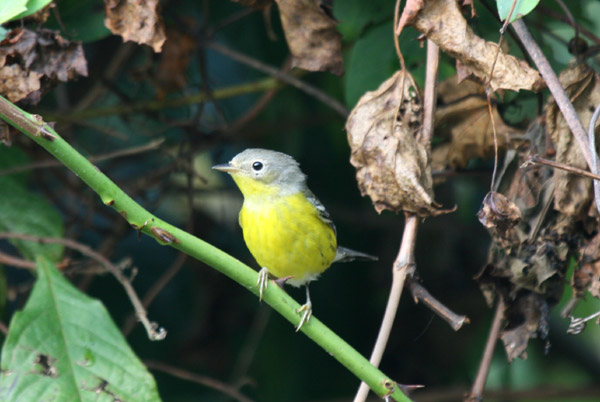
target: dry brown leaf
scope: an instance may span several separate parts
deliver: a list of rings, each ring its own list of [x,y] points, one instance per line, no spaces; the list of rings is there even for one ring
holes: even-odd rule
[[[527,358],[526,350],[529,339],[539,337],[546,340],[548,334],[549,328],[548,322],[550,309],[542,296],[534,293],[528,293],[521,296],[505,310],[505,319],[507,323],[506,327],[501,332],[500,337],[504,344],[507,355],[508,361],[512,362],[516,357]]]
[[[496,57],[498,47],[495,43],[486,41],[474,34],[464,18],[455,0],[428,0],[412,25],[438,45],[440,49],[457,59],[477,77],[483,81],[487,81]],[[527,65],[527,63],[513,56],[500,52],[495,65],[493,77],[490,83],[493,90],[506,89],[517,91],[523,89],[537,91],[545,87],[545,83],[538,72]]]
[[[579,266],[575,268],[571,282],[575,298],[583,298],[588,290],[593,297],[600,298],[600,232],[597,232],[591,239],[587,240],[580,250],[581,260]]]
[[[584,127],[588,127],[594,109],[600,102],[600,76],[583,63],[572,65],[561,73],[559,79],[562,86],[567,92]],[[570,216],[580,216],[586,213],[593,198],[592,180],[560,170],[555,170],[554,177],[556,187],[555,198],[555,209]],[[548,101],[545,110],[545,120],[547,129],[556,147],[556,161],[582,169],[587,170],[587,163],[563,116],[552,97]],[[598,129],[596,129],[596,144],[598,149]]]
[[[191,58],[192,54],[196,48],[196,41],[192,36],[175,29],[168,29],[168,37],[161,54],[158,69],[156,74],[157,98],[162,99],[172,90],[182,90],[187,84],[187,71]]]
[[[420,131],[422,123],[422,105],[416,85],[408,73],[399,70],[376,90],[363,95],[351,113],[346,124],[348,139],[351,149],[351,163],[357,170],[357,181],[362,194],[370,196],[378,213],[386,209],[398,212],[402,210],[425,216],[435,215],[446,212],[438,209],[433,197],[431,173],[426,149],[416,138]]]
[[[326,4],[319,0],[276,0],[280,15],[286,40],[293,57],[293,66],[310,71],[329,71],[337,75],[343,74],[343,63],[341,49],[341,35],[336,29],[336,22]]]
[[[400,35],[405,26],[413,23],[416,18],[418,14],[423,8],[424,4],[424,0],[407,0],[401,15],[399,19],[398,25],[396,28],[396,35]]]
[[[449,169],[460,169],[465,168],[470,160],[477,158],[488,159],[494,155],[494,146],[493,131],[483,85],[467,80],[458,83],[457,77],[455,76],[440,83],[438,93],[438,105],[435,116],[435,135],[444,138],[450,138],[450,143],[435,147],[432,154],[432,167],[434,171]],[[496,104],[492,104],[492,112],[496,128],[498,149],[502,153],[513,136],[522,135],[521,131],[504,123],[498,111]]]
[[[158,12],[159,0],[105,0],[105,11],[106,9],[105,26],[115,34],[122,36],[124,41],[130,41],[151,46],[157,53],[161,51],[162,46],[166,39],[165,31],[163,22]]]
[[[13,102],[24,101],[34,104],[40,101],[43,90],[49,88],[56,80],[65,82],[73,79],[79,75],[87,77],[87,64],[81,43],[67,41],[54,31],[43,29],[35,31],[19,28],[10,32],[7,37],[0,45],[0,93]]]
[[[487,228],[493,232],[495,238],[505,240],[508,235],[508,231],[520,222],[522,218],[521,212],[518,207],[502,194],[491,190],[485,197],[481,208],[477,215],[480,222]]]

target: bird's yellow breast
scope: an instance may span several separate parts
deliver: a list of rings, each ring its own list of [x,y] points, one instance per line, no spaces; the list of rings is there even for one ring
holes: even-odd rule
[[[244,192],[245,199],[240,214],[240,225],[242,226],[244,239],[250,251],[261,267],[265,267],[276,277],[294,276],[286,282],[297,287],[314,279],[331,265],[336,255],[337,241],[333,229],[321,219],[318,210],[301,192],[282,196],[271,188],[256,192]]]

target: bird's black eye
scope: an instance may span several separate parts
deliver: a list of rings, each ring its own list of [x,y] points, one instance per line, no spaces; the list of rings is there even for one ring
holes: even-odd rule
[[[259,171],[263,169],[263,163],[258,161],[257,161],[252,164],[252,166],[253,170],[258,172]]]

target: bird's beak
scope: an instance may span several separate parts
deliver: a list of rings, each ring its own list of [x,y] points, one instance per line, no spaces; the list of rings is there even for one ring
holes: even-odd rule
[[[239,171],[240,169],[236,167],[232,166],[228,163],[226,164],[221,164],[213,166],[212,169],[228,173],[234,173]]]

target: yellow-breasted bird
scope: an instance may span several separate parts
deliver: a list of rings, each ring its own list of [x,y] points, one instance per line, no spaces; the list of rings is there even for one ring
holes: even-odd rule
[[[258,282],[260,298],[268,283],[269,274],[295,287],[305,285],[307,301],[297,312],[303,312],[297,331],[310,319],[312,312],[308,283],[314,280],[334,262],[344,262],[356,259],[377,260],[373,256],[338,246],[335,227],[324,207],[306,185],[306,177],[299,168],[299,164],[290,156],[280,152],[262,149],[247,149],[234,157],[228,164],[216,165],[213,169],[229,173],[243,194],[244,202],[239,215],[239,221],[245,242],[251,253],[262,268],[259,272]]]

